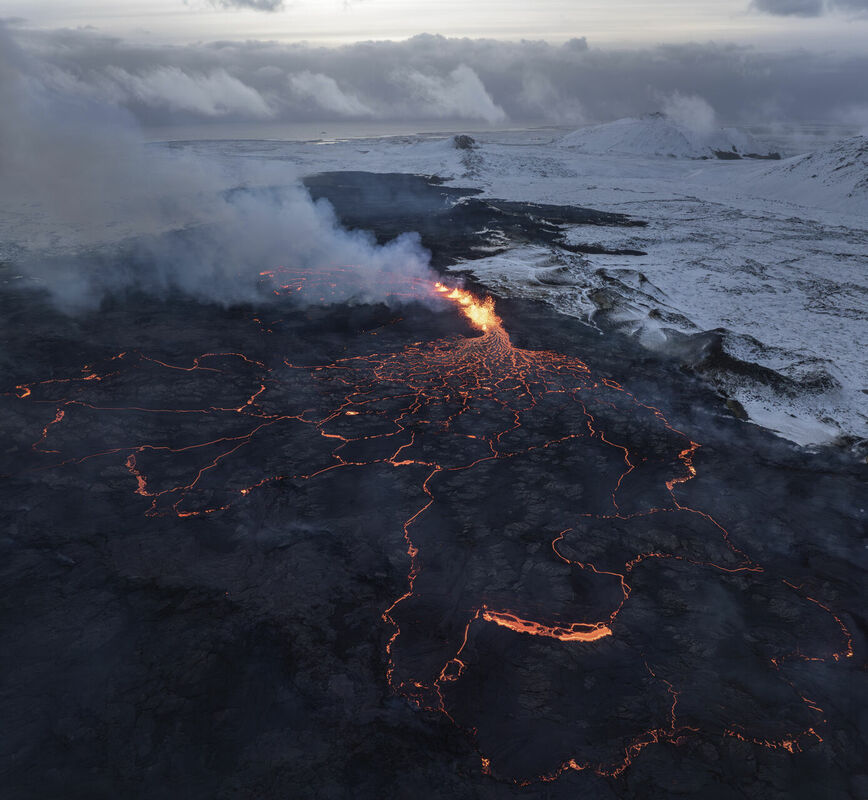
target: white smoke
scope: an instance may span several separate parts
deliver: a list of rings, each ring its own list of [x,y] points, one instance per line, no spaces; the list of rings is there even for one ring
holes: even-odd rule
[[[683,94],[677,91],[663,97],[661,103],[662,109],[668,118],[690,131],[703,136],[709,136],[718,126],[716,113],[710,104],[700,96],[693,94]]]
[[[145,145],[130,114],[64,85],[36,60],[23,55],[0,28],[0,236],[0,243],[15,244],[29,274],[43,281],[60,303],[70,307],[96,305],[105,291],[133,286],[149,291],[181,291],[210,300],[232,302],[259,297],[259,272],[278,266],[312,268],[351,264],[345,295],[371,300],[386,299],[394,275],[428,277],[428,255],[415,235],[404,235],[380,247],[369,233],[343,230],[328,202],[315,202],[284,165],[244,166],[244,173],[234,173],[208,160]],[[212,98],[207,88],[224,83],[218,74],[193,87],[179,81],[173,103],[196,103],[218,111],[221,103],[252,100],[243,92]],[[137,91],[158,91],[168,97],[167,75],[137,84]]]
[[[217,69],[207,73],[190,75],[176,67],[159,67],[143,74],[132,74],[120,68],[110,66],[106,71],[108,75],[118,86],[126,97],[154,107],[162,106],[172,110],[190,111],[209,117],[237,114],[255,118],[266,118],[272,116],[273,111],[258,92],[227,73],[225,69]]]
[[[356,117],[372,116],[374,112],[355,95],[343,91],[334,79],[322,73],[312,73],[308,70],[289,76],[289,82],[293,91],[298,97],[309,99],[322,109],[343,116]]]
[[[842,110],[840,114],[841,121],[845,124],[858,127],[861,135],[868,136],[868,104],[863,105],[852,105]]]
[[[539,72],[529,72],[523,76],[521,90],[518,95],[519,100],[525,108],[534,110],[541,119],[549,119],[560,124],[568,124],[579,125],[587,122],[587,116],[582,105],[577,99],[565,96],[555,86],[549,77]]]
[[[507,116],[503,109],[494,102],[476,72],[466,65],[461,64],[444,77],[426,74],[414,70],[402,75],[396,75],[396,82],[405,84],[418,101],[418,113],[427,116],[456,119],[480,119],[492,124],[506,120]]]

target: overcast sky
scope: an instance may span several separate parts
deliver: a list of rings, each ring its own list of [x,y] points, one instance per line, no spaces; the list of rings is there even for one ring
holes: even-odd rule
[[[22,89],[36,100],[47,95],[71,103],[123,109],[147,128],[215,122],[301,123],[459,120],[494,126],[517,124],[584,124],[669,108],[694,109],[698,115],[725,123],[818,122],[868,125],[868,0],[474,0],[88,0],[6,0],[1,9],[9,32],[22,51],[11,61]]]
[[[800,46],[813,49],[866,48],[868,0],[261,0],[5,0],[0,8],[3,16],[24,18],[30,26],[45,28],[93,26],[107,33],[159,42],[177,42],[222,39],[264,39],[334,43],[372,39],[401,39],[423,32],[454,36],[505,38],[542,38],[556,42],[583,35],[596,45],[622,45],[709,40],[759,44],[774,48]]]

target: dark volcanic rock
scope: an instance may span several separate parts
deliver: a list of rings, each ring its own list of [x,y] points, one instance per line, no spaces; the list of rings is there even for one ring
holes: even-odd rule
[[[349,227],[373,230],[379,242],[385,242],[408,230],[419,231],[423,245],[432,251],[434,265],[440,267],[452,265],[459,261],[491,255],[494,247],[504,250],[509,246],[522,243],[555,244],[572,252],[627,255],[644,255],[642,251],[611,249],[591,244],[568,244],[563,237],[564,225],[644,227],[645,222],[620,214],[579,207],[517,202],[475,197],[480,193],[478,189],[448,187],[428,177],[399,174],[377,174],[357,172],[322,173],[306,178],[304,182],[314,199],[325,198],[332,203],[342,223]]]
[[[116,297],[74,320],[59,314],[21,281],[0,288],[4,366],[0,594],[2,796],[10,798],[528,798],[845,798],[858,796],[864,746],[864,488],[867,469],[833,452],[807,452],[723,414],[720,399],[671,361],[532,304],[499,300],[497,310],[512,341],[479,336],[452,307],[351,305],[305,307],[283,296],[258,307],[221,308],[178,298]],[[574,213],[471,200],[467,229],[485,219],[511,220],[513,235],[539,236]],[[444,260],[471,240],[442,228]],[[439,225],[459,224],[443,192]]]
[[[467,135],[460,134],[453,137],[453,145],[456,149],[463,150],[473,150],[476,146],[476,140]]]

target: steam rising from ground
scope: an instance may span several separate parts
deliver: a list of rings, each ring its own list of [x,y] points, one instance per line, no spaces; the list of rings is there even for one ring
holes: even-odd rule
[[[507,118],[504,110],[493,101],[475,71],[465,64],[461,64],[443,78],[426,75],[417,71],[410,71],[404,78],[413,95],[417,97],[438,116],[446,118],[465,119],[479,118],[491,123],[504,122]]]
[[[696,95],[684,95],[677,91],[662,99],[662,109],[666,116],[691,131],[703,135],[709,135],[717,129],[717,121],[715,111],[707,101]]]
[[[281,265],[309,268],[352,264],[344,295],[334,299],[387,300],[391,275],[428,276],[428,256],[415,234],[403,235],[380,247],[369,233],[343,230],[328,202],[314,202],[286,167],[254,165],[232,172],[207,160],[145,145],[130,114],[113,105],[43,81],[42,65],[22,53],[0,28],[0,248],[13,252],[28,274],[43,281],[61,305],[71,308],[96,305],[106,291],[133,287],[153,292],[181,291],[210,300],[234,302],[261,296],[259,272]]]

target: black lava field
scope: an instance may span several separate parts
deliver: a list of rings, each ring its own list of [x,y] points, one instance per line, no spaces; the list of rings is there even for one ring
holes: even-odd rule
[[[330,198],[345,224],[373,229],[382,242],[405,230],[419,230],[441,275],[399,283],[388,303],[331,302],[329,293],[357,276],[347,268],[310,272],[301,265],[261,265],[262,303],[220,307],[180,296],[112,295],[97,310],[71,317],[53,309],[44,293],[2,265],[2,596],[0,620],[3,793],[4,798],[733,798],[849,798],[862,793],[865,722],[865,624],[860,585],[866,466],[833,449],[808,452],[732,416],[723,399],[680,363],[539,305],[489,296],[485,288],[442,271],[475,250],[479,230],[498,230],[509,242],[557,242],[562,225],[637,225],[640,221],[584,209],[499,203],[406,175],[373,180],[334,173],[307,182],[312,195]]]

